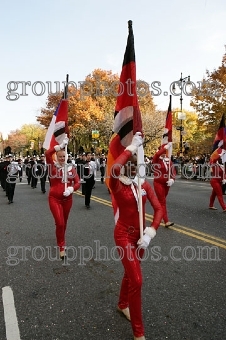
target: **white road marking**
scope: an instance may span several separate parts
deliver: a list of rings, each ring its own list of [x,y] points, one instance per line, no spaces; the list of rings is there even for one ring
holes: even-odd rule
[[[4,310],[4,314],[6,330],[6,339],[9,340],[21,340],[20,335],[18,324],[15,307],[14,300],[13,292],[11,288],[8,286],[2,288],[2,297]]]

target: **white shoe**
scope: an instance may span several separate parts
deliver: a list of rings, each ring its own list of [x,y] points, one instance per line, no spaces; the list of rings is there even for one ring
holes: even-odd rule
[[[60,256],[61,260],[65,260],[64,259],[66,255],[65,250],[61,251],[60,252]]]
[[[145,337],[143,336],[139,337],[135,337],[134,335],[134,340],[145,340]]]
[[[125,316],[127,320],[131,321],[129,307],[125,308],[126,309],[121,309],[118,307],[117,306],[117,310]]]

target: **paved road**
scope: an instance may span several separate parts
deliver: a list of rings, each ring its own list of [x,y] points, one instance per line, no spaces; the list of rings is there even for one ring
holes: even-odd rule
[[[84,197],[79,193],[74,195],[74,201],[68,224],[67,239],[70,261],[65,265],[56,257],[54,223],[48,207],[47,196],[42,194],[39,185],[37,189],[31,189],[24,180],[17,184],[14,203],[8,206],[3,190],[0,190],[0,224],[1,228],[0,267],[0,279],[2,291],[0,299],[0,340],[6,339],[6,323],[13,319],[12,324],[7,326],[9,330],[16,332],[17,325],[12,313],[14,306],[9,301],[9,292],[13,293],[20,340],[81,340],[95,339],[118,340],[132,340],[132,332],[129,322],[116,312],[117,299],[122,272],[122,267],[117,255],[113,239],[113,214],[108,193],[105,186],[98,182],[93,192],[93,199],[89,212],[84,207]],[[225,215],[216,201],[217,211],[211,211],[207,209],[211,189],[209,183],[182,180],[178,180],[171,188],[168,201],[170,219],[177,223],[168,230],[161,226],[146,255],[146,259],[142,264],[144,281],[143,286],[143,310],[147,340],[161,340],[165,339],[178,340],[186,339],[191,340],[224,340],[226,332],[225,278],[226,258],[226,230]],[[147,225],[152,218],[152,207],[147,208]],[[4,320],[3,304],[5,311],[9,311],[11,318]],[[19,339],[15,335],[11,340]]]

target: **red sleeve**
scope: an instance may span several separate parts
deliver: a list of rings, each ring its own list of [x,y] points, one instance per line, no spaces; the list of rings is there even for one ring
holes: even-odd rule
[[[56,152],[54,148],[46,150],[45,154],[46,158],[46,163],[49,164],[54,164],[52,156],[53,156],[55,152]]]
[[[160,225],[163,215],[163,211],[161,206],[149,182],[145,181],[145,182],[143,186],[147,194],[147,198],[151,204],[153,208],[154,212],[153,220],[151,224],[151,226],[155,228],[157,230]]]
[[[118,180],[120,175],[121,168],[125,165],[132,155],[131,151],[127,150],[124,150],[122,154],[117,158],[113,164],[111,169],[110,170],[110,174],[109,185],[110,189],[114,192],[117,192],[119,189],[120,191],[121,182]]]
[[[77,171],[74,178],[74,184],[73,188],[74,186],[74,191],[78,190],[80,187],[80,179],[77,173]]]
[[[166,149],[165,148],[161,148],[158,152],[155,152],[157,153],[153,156],[152,163],[153,164],[157,163],[159,159],[162,154],[166,153]]]

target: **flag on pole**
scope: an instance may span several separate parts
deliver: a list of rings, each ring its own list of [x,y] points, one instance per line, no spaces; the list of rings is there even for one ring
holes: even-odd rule
[[[169,103],[168,110],[166,118],[165,126],[161,144],[163,146],[169,143],[170,142],[172,142],[172,112],[171,101],[172,95],[170,95],[170,99]],[[169,158],[171,158],[172,152],[172,146],[167,150],[165,151],[168,153],[166,153]]]
[[[214,140],[213,144],[213,148],[212,153],[210,159],[211,163],[215,160],[219,158],[219,153],[220,155],[223,149],[226,150],[226,135],[225,118],[225,114],[223,113],[219,127]]]
[[[225,125],[225,114],[223,113],[219,127],[219,128],[216,134],[213,145],[213,149],[212,152],[213,152],[218,148],[226,149],[226,142]]]
[[[61,144],[65,138],[65,134],[69,135],[68,126],[68,103],[67,99],[61,99],[61,100],[57,108],[54,113],[50,124],[46,134],[44,144],[43,142],[43,147],[46,149],[52,148],[55,146],[53,145]]]
[[[113,134],[110,141],[108,155],[107,159],[106,184],[108,186],[112,166],[115,160],[124,150],[131,143],[133,136],[136,132],[142,132],[142,123],[136,90],[136,68],[135,59],[134,38],[132,25],[132,21],[128,21],[128,26],[129,32],[127,40],[127,44],[124,56],[117,98],[114,117],[114,121]]]

